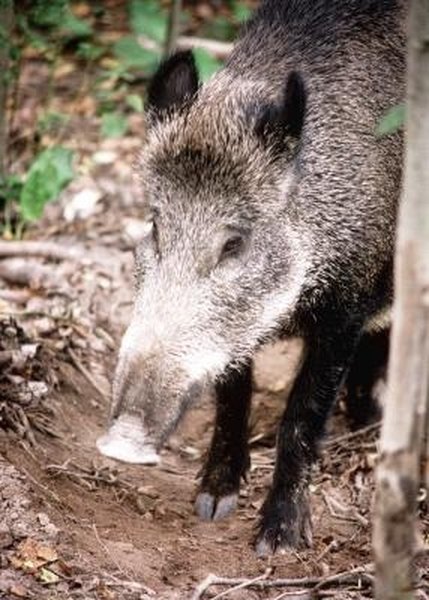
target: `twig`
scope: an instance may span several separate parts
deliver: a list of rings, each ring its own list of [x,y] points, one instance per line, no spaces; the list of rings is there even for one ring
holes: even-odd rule
[[[108,401],[107,395],[104,391],[95,380],[89,371],[83,365],[78,358],[72,349],[68,347],[67,351],[74,367],[84,376],[91,385],[98,393],[101,397],[106,404]]]
[[[101,539],[98,532],[97,527],[95,523],[93,523],[92,528],[94,532],[96,538],[99,544],[104,551],[115,565],[118,570],[121,574],[126,576],[128,575],[123,569],[116,559],[115,558],[111,553],[106,545]]]
[[[47,465],[44,470],[53,476],[64,475],[78,481],[80,483],[82,483],[90,489],[94,489],[92,483],[101,483],[106,485],[122,487],[132,491],[136,491],[136,486],[124,480],[119,478],[106,467],[99,469],[96,468],[90,469],[74,463],[68,458],[62,465],[52,464]]]
[[[20,469],[31,483],[32,484],[41,490],[53,499],[59,506],[63,506],[63,502],[59,496],[49,488],[39,482],[36,478],[32,476],[28,470],[21,466]]]
[[[268,568],[263,575],[257,577],[237,585],[231,588],[216,595],[212,600],[217,600],[221,598],[225,597],[231,593],[250,586],[255,583],[261,581],[266,580],[272,572],[272,568]]]
[[[31,260],[15,257],[0,261],[0,278],[13,284],[27,286],[33,289],[56,287],[61,281],[58,275],[51,266],[40,264],[35,260]]]
[[[177,48],[180,50],[185,50],[201,48],[221,59],[226,59],[230,54],[233,47],[232,43],[217,41],[216,40],[187,36],[179,36],[177,39]],[[144,36],[139,36],[138,40],[141,46],[145,49],[159,51],[160,49],[159,45],[155,42]]]
[[[233,47],[232,43],[218,41],[209,39],[187,36],[180,36],[177,41],[178,48],[183,50],[200,48],[206,50],[206,51],[215,55],[219,58],[223,58],[224,59],[228,57],[232,51]]]
[[[111,575],[108,576],[114,581],[104,581],[103,583],[108,587],[116,587],[125,588],[129,590],[140,592],[142,591],[146,594],[153,597],[156,593],[155,591],[145,585],[138,582],[132,581],[125,581],[115,578]]]
[[[265,589],[277,587],[311,587],[319,588],[329,584],[339,584],[347,582],[355,583],[356,582],[361,583],[362,579],[366,579],[368,584],[372,583],[372,577],[369,571],[373,569],[373,565],[369,564],[346,571],[341,572],[331,576],[323,577],[310,577],[283,579],[276,579],[272,580],[259,578],[255,579],[241,578],[232,578],[220,577],[214,574],[209,574],[203,582],[199,584],[190,600],[200,600],[204,595],[208,588],[215,585],[253,587],[259,589]]]
[[[165,51],[165,56],[168,57],[176,48],[180,25],[180,15],[182,4],[182,0],[172,0],[170,11],[168,26],[168,30]]]
[[[325,448],[330,448],[335,445],[340,444],[351,441],[351,440],[364,435],[368,433],[376,430],[380,428],[380,421],[369,425],[358,430],[341,435],[328,439],[324,445]]]
[[[84,256],[81,250],[74,247],[70,248],[66,248],[59,244],[53,242],[35,241],[0,241],[0,257],[19,256],[27,257],[30,256],[39,256],[55,260],[81,260]]]
[[[27,290],[22,290],[0,289],[0,299],[7,302],[11,303],[20,304],[25,304],[31,297],[31,293]]]
[[[312,596],[312,593],[307,590],[292,590],[294,591],[289,591],[283,592],[279,595],[274,598],[273,600],[281,600],[285,598],[289,598],[291,600],[295,600],[296,598],[300,600],[311,600]]]

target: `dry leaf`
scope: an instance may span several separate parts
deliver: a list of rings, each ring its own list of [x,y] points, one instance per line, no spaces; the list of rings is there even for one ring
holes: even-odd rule
[[[27,597],[27,589],[23,586],[19,584],[15,584],[10,588],[10,592],[11,594],[20,598],[24,598]]]
[[[42,567],[39,572],[38,574],[38,578],[42,583],[46,584],[50,584],[57,583],[60,579],[60,578],[57,574],[50,570],[44,567]]]

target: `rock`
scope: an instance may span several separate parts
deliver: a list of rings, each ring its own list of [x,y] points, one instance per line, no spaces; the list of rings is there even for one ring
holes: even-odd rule
[[[3,549],[8,547],[11,546],[14,540],[9,528],[6,524],[0,524],[0,549]]]

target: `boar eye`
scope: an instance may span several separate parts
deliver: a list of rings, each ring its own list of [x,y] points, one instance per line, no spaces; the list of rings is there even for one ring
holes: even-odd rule
[[[153,219],[152,224],[152,240],[153,246],[157,259],[160,259],[161,255],[161,253],[159,241],[159,232],[158,225],[156,219]]]
[[[230,258],[237,257],[240,253],[244,247],[244,239],[241,235],[237,234],[229,238],[224,244],[221,252],[220,261]]]

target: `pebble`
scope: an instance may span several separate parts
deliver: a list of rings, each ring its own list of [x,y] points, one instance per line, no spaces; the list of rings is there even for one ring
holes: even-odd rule
[[[0,549],[2,549],[6,548],[12,544],[13,542],[13,537],[8,526],[4,524],[0,524]]]

